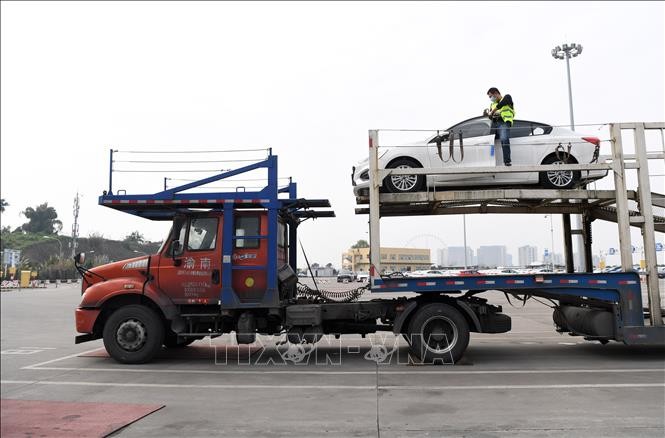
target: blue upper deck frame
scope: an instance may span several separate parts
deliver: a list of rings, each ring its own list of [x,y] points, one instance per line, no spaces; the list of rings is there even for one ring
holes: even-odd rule
[[[104,192],[99,198],[99,204],[131,214],[154,220],[170,220],[180,208],[206,208],[221,209],[225,206],[238,204],[243,207],[272,208],[282,208],[282,201],[291,202],[296,199],[297,189],[296,183],[290,181],[287,187],[280,190],[278,186],[277,165],[277,156],[270,153],[266,159],[240,168],[228,171],[223,171],[218,174],[159,192],[151,194],[139,194],[113,193],[112,184],[112,177],[109,178],[109,190]],[[265,167],[268,171],[267,183],[263,189],[256,191],[250,191],[191,193],[182,193],[189,190]],[[279,199],[278,194],[284,192],[288,193],[288,199]],[[110,174],[113,174],[113,150],[111,156]]]
[[[309,218],[334,217],[334,211],[320,211],[311,209],[331,207],[327,199],[311,200],[297,198],[297,184],[289,179],[289,183],[284,187],[278,188],[278,157],[270,151],[267,159],[245,166],[152,194],[113,194],[111,175],[109,179],[109,190],[99,197],[99,204],[126,213],[153,220],[172,220],[176,215],[191,212],[191,208],[212,210],[223,213],[222,248],[222,282],[220,296],[222,308],[232,309],[239,308],[270,308],[279,306],[279,299],[277,273],[278,235],[278,223],[280,219],[289,226],[289,242],[293,245],[297,240],[296,229],[299,223]],[[235,209],[258,209],[266,211],[268,226],[267,235],[249,237],[267,240],[268,258],[265,266],[256,267],[266,271],[267,288],[262,298],[252,302],[242,301],[232,288],[233,252]],[[261,190],[251,191],[183,193],[198,187],[263,168],[267,169],[267,183]],[[295,270],[297,261],[295,249],[289,252],[289,263]],[[111,150],[110,175],[113,173],[113,150]]]

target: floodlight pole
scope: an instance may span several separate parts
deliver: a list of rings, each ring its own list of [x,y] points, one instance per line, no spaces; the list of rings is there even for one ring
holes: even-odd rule
[[[554,214],[550,213],[550,222],[551,242],[550,263],[552,272],[554,272],[554,258],[553,260],[554,252],[554,243],[553,222],[553,215]]]
[[[463,214],[463,226],[464,246],[464,269],[467,270],[468,268],[467,252],[466,225],[466,215]]]
[[[62,259],[63,255],[62,247],[62,243],[59,239],[55,237],[49,236],[44,235],[43,238],[54,240],[58,242],[59,248],[59,259]]]
[[[568,51],[565,60],[566,60],[567,74],[568,86],[569,106],[570,122],[571,128],[574,132],[575,128],[573,108],[572,87],[571,83],[570,64],[570,55]]]
[[[582,53],[582,45],[574,43],[570,44],[563,44],[552,49],[551,53],[554,59],[565,59],[566,63],[568,89],[570,122],[571,130],[575,130],[573,106],[572,89],[570,66],[570,58],[578,56]],[[578,271],[583,271],[588,263],[583,262],[586,253],[585,248],[585,242],[582,234],[576,234],[575,238],[577,250],[577,257],[573,256],[576,259],[574,264]],[[563,214],[564,237],[566,241],[572,243],[572,239],[569,235],[570,231],[570,215]],[[573,215],[576,230],[582,230],[583,226],[581,215]],[[572,248],[567,248],[566,255],[566,261],[567,271],[570,272],[572,267],[571,261],[569,257],[572,253]]]

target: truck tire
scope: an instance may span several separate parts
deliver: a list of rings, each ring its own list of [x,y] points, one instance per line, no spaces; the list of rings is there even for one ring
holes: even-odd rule
[[[104,326],[103,339],[105,347],[110,356],[117,361],[124,364],[136,364],[149,362],[162,347],[164,339],[164,326],[161,319],[154,310],[142,305],[129,305],[118,309],[110,315]]]
[[[468,323],[462,314],[452,306],[441,303],[432,303],[420,308],[414,316],[409,326],[410,348],[412,353],[416,355],[423,363],[453,364],[459,361],[463,355],[468,345],[470,336]]]

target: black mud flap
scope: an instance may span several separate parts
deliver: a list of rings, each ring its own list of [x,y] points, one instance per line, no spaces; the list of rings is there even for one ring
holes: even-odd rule
[[[101,338],[92,333],[88,333],[90,334],[85,334],[76,336],[75,339],[75,344],[78,344],[94,340]]]

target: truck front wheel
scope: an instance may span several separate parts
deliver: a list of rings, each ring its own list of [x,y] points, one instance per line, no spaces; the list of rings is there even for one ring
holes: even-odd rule
[[[120,363],[135,364],[149,362],[161,348],[164,340],[164,326],[156,312],[146,306],[138,305],[129,305],[118,309],[109,316],[104,327],[103,334],[104,345],[110,356]]]
[[[426,363],[453,364],[460,360],[468,345],[470,335],[468,323],[462,314],[452,306],[441,303],[433,303],[424,306],[415,314],[409,326],[410,351]]]

